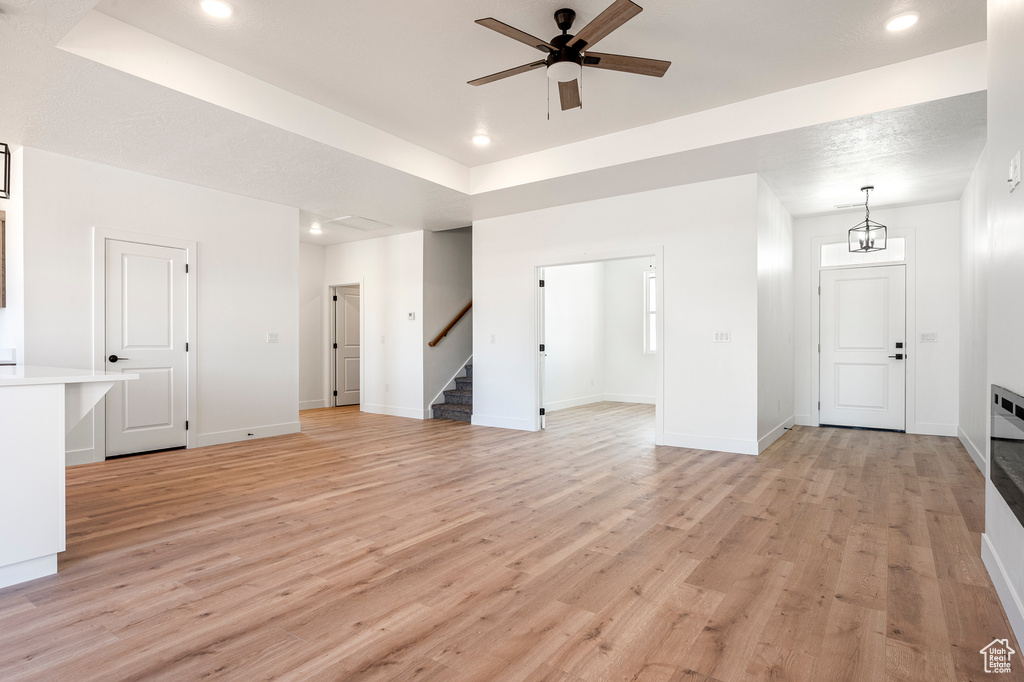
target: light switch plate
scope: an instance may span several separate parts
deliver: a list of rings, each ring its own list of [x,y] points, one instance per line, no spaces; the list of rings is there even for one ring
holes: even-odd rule
[[[1020,183],[1021,167],[1021,153],[1019,150],[1011,160],[1009,166],[1008,177],[1009,191],[1013,192]]]
[[[715,331],[714,334],[714,343],[731,343],[731,331]]]
[[[267,337],[267,343],[278,343],[279,337],[279,333],[274,333],[268,332]]]
[[[415,320],[415,312],[409,312],[408,315],[408,320],[411,321]]]

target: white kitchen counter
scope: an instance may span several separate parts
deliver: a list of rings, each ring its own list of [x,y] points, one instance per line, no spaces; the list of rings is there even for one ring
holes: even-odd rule
[[[135,379],[137,375],[48,367],[18,365],[0,367],[0,588],[55,573],[57,569],[57,553],[65,549],[65,436],[98,402],[115,383]]]

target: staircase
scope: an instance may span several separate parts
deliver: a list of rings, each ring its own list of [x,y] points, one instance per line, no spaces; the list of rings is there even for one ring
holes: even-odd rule
[[[444,391],[444,402],[432,406],[433,418],[470,422],[472,414],[472,387],[473,381],[472,364],[467,364],[464,368],[465,375],[454,379],[456,387]]]

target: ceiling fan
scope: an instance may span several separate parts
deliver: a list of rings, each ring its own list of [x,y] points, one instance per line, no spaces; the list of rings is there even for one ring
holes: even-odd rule
[[[579,79],[583,66],[588,66],[662,78],[672,62],[653,59],[593,52],[589,48],[641,12],[642,8],[630,0],[616,0],[575,35],[568,33],[576,16],[575,10],[564,8],[553,13],[556,24],[561,33],[548,41],[537,38],[493,18],[478,19],[477,23],[548,54],[544,59],[469,81],[470,85],[478,86],[543,67],[547,68],[547,77],[558,82],[561,110],[581,107]]]

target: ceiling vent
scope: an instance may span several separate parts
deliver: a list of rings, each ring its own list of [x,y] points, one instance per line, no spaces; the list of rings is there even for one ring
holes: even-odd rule
[[[388,228],[393,226],[386,223],[359,216],[343,216],[327,222],[338,225],[352,228],[358,230],[367,232],[380,230]]]

